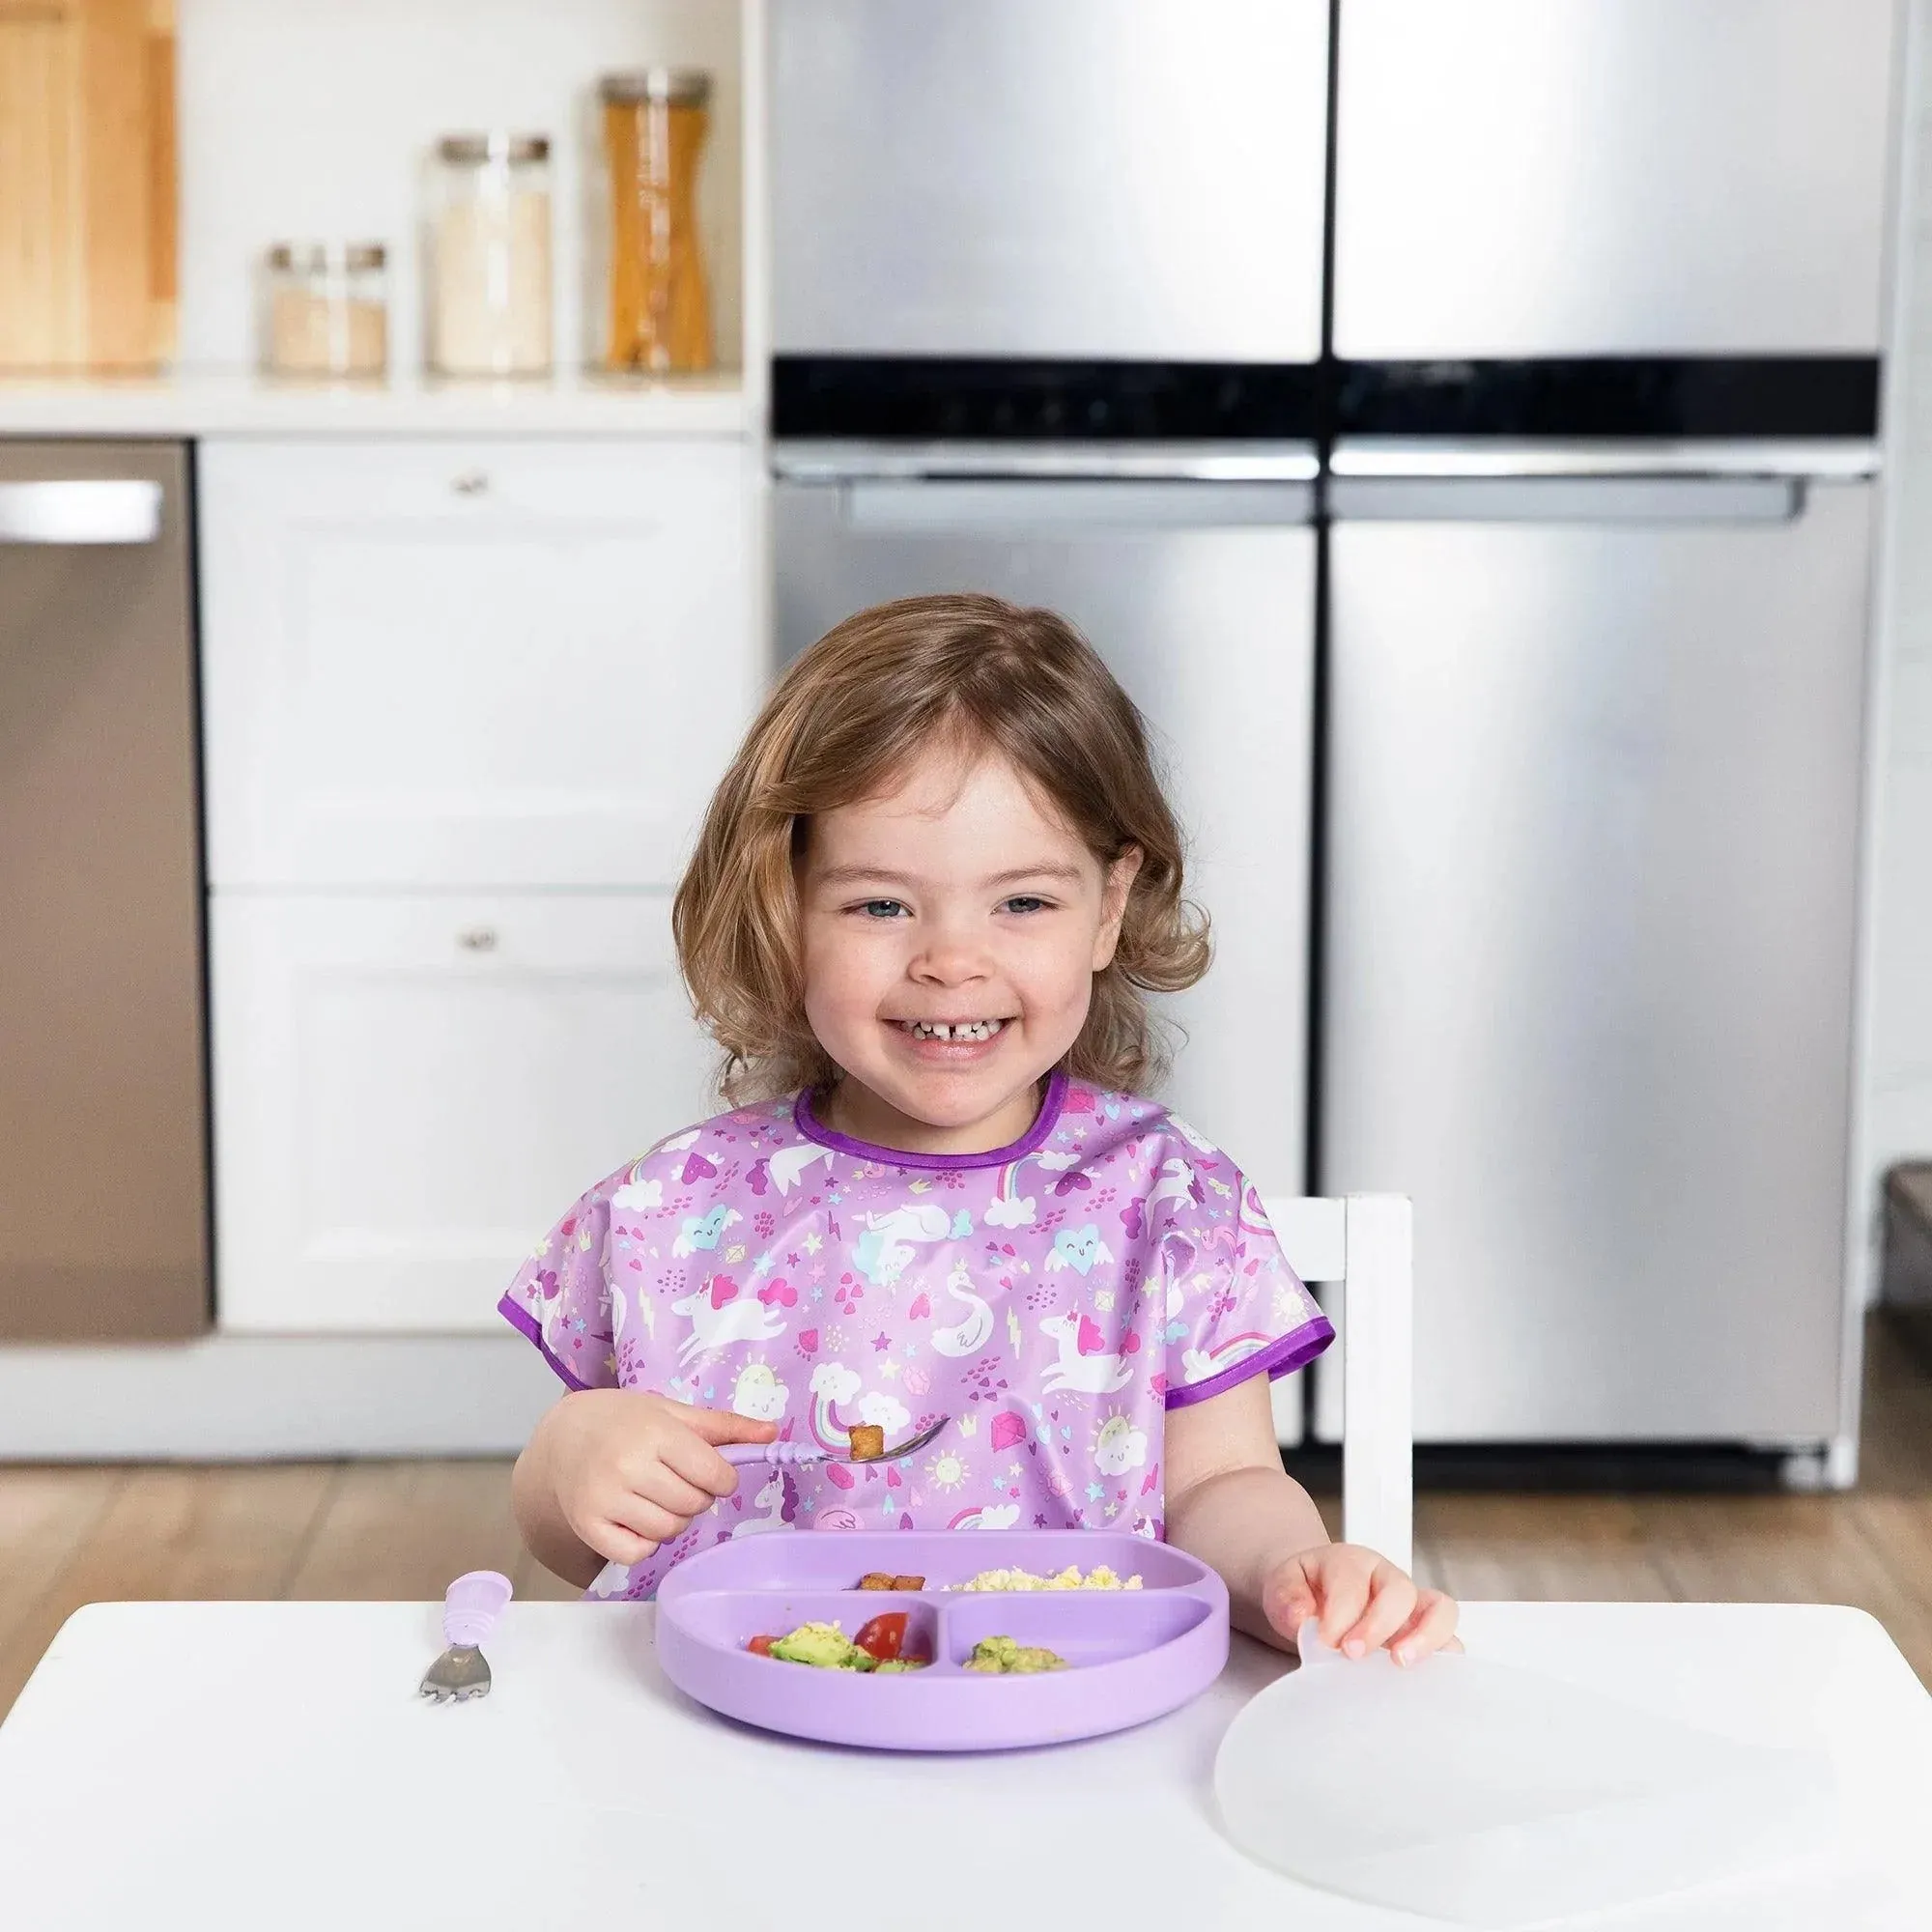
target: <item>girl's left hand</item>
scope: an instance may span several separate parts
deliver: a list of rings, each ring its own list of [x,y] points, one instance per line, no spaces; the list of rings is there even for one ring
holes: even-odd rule
[[[1462,1649],[1455,1635],[1458,1617],[1457,1602],[1439,1590],[1418,1588],[1405,1573],[1368,1548],[1342,1544],[1316,1547],[1278,1563],[1264,1581],[1263,1605],[1272,1629],[1293,1642],[1304,1622],[1318,1621],[1321,1641],[1354,1660],[1387,1646],[1398,1664],[1406,1665],[1440,1648]]]

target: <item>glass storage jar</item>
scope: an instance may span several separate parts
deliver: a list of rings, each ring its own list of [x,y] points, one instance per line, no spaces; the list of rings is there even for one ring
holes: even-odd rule
[[[273,244],[267,253],[262,364],[268,374],[301,378],[382,379],[387,370],[386,250],[382,243],[284,243]]]
[[[458,377],[529,377],[549,374],[553,361],[550,141],[542,135],[455,134],[439,141],[430,225],[429,365],[435,373]]]
[[[698,70],[652,68],[605,75],[600,82],[603,142],[607,165],[610,222],[605,365],[611,370],[661,373],[703,371],[712,367],[713,353],[708,292],[696,213],[696,184],[709,123],[710,76]]]

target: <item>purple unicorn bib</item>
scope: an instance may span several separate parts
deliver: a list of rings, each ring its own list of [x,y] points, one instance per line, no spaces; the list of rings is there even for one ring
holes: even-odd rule
[[[858,1142],[820,1125],[806,1095],[725,1114],[673,1136],[584,1195],[521,1269],[499,1305],[572,1387],[633,1387],[777,1423],[783,1438],[811,1438],[843,1455],[852,1424],[879,1424],[889,1448],[942,1413],[954,1421],[909,1461],[757,1473],[647,1561],[605,1572],[594,1594],[645,1597],[681,1557],[739,1535],[810,1528],[1113,1528],[1161,1536],[1164,1415],[1256,1375],[1284,1376],[1320,1354],[1334,1333],[1283,1258],[1253,1188],[1230,1160],[1160,1105],[1055,1075],[1032,1130],[1009,1148],[964,1156],[912,1154]]]

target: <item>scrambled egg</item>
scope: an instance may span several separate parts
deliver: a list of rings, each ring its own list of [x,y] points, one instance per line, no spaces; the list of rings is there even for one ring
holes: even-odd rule
[[[1107,1566],[1101,1564],[1083,1576],[1077,1567],[1069,1566],[1055,1576],[1037,1576],[1018,1569],[998,1569],[986,1571],[954,1587],[963,1592],[1035,1592],[1043,1591],[1141,1589],[1143,1580],[1138,1575],[1123,1580]]]

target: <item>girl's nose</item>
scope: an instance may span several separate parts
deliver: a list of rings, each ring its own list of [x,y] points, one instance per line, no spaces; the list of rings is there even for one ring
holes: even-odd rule
[[[927,935],[909,963],[909,975],[923,983],[949,986],[964,985],[988,976],[988,963],[980,950],[957,938],[935,932]]]

